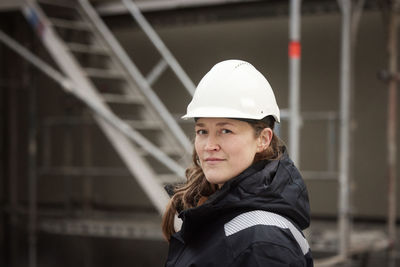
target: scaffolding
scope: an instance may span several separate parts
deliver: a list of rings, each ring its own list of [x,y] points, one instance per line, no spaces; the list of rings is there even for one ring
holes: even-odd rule
[[[328,122],[328,170],[324,172],[301,171],[306,177],[317,178],[324,177],[333,178],[338,176],[339,188],[338,218],[339,246],[335,256],[316,261],[316,266],[331,266],[345,261],[354,255],[370,251],[390,249],[392,264],[395,260],[395,249],[396,167],[395,137],[396,133],[396,88],[398,80],[396,58],[396,37],[397,29],[396,14],[398,6],[391,7],[389,42],[389,84],[388,131],[389,200],[388,229],[387,238],[381,238],[380,234],[360,239],[363,244],[351,242],[352,237],[350,191],[351,178],[349,165],[352,157],[351,144],[352,133],[351,124],[353,119],[351,111],[352,93],[353,54],[358,25],[364,4],[363,0],[354,1],[338,0],[342,18],[340,82],[340,115],[333,112],[307,114],[301,112],[299,100],[300,94],[300,77],[301,49],[300,34],[301,0],[290,0],[290,13],[289,57],[290,63],[289,75],[290,95],[289,108],[282,111],[282,118],[289,121],[289,142],[290,152],[297,165],[300,161],[299,150],[300,130],[303,122],[307,120],[322,120]],[[107,220],[105,214],[97,214],[97,219],[75,220],[46,220],[37,227],[37,217],[40,212],[35,208],[36,194],[36,182],[35,173],[43,172],[70,175],[98,176],[110,173],[114,175],[129,176],[129,172],[124,169],[72,168],[51,168],[36,170],[36,136],[37,126],[32,114],[29,150],[31,175],[30,180],[29,226],[30,258],[31,267],[36,265],[36,229],[41,229],[49,232],[67,234],[81,234],[91,236],[110,236],[124,238],[138,238],[161,239],[161,234],[152,217],[144,214],[136,216],[143,218],[134,223],[135,218],[125,218],[117,221]],[[175,176],[183,176],[183,167],[155,146],[148,142],[146,138],[113,113],[105,109],[85,95],[80,94],[82,88],[80,83],[70,78],[74,74],[63,74],[48,65],[0,31],[0,40],[59,83],[66,91],[73,94],[89,107],[97,121],[106,128],[110,126],[119,138],[123,136],[136,144],[142,149],[150,153],[174,172]],[[121,62],[131,74],[137,78],[146,97],[155,101],[154,106],[163,105],[154,96],[150,87],[167,67],[171,68],[191,95],[194,90],[194,85],[144,17],[133,1],[123,0],[122,3],[111,7],[101,6],[98,10],[112,10],[112,12],[129,12],[152,41],[163,57],[145,79],[131,62]],[[122,61],[129,58],[108,29],[87,1],[79,0],[80,3],[102,36],[111,43],[113,54]],[[339,171],[334,172],[335,156],[333,158],[335,125],[337,119],[340,123],[339,151],[338,155]],[[65,121],[65,117],[45,122],[47,131],[56,123],[89,124],[94,121],[78,119],[74,121]],[[176,181],[170,174],[160,178],[164,184]],[[167,200],[162,199],[157,205],[160,213]],[[31,102],[31,112],[35,115],[35,103]],[[180,130],[173,130],[175,135],[181,135]],[[183,147],[187,151],[190,146],[187,142]],[[157,110],[158,114],[166,113],[166,110]],[[58,211],[51,211],[50,214],[58,214]],[[29,15],[30,11],[26,9],[25,13]],[[76,45],[74,49],[83,49]],[[220,3],[225,1],[214,1]],[[166,120],[170,122],[171,117]]]

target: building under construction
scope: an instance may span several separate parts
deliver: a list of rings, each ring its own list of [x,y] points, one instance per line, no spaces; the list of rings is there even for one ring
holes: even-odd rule
[[[83,266],[163,266],[169,246],[161,234],[161,217],[169,198],[164,186],[184,182],[186,168],[191,161],[194,122],[181,120],[198,82],[211,66],[222,60],[235,58],[249,61],[266,76],[274,89],[282,116],[277,132],[288,145],[290,155],[300,170],[308,186],[312,216],[311,227],[305,232],[314,255],[316,266],[400,266],[400,255],[396,227],[400,212],[396,193],[399,189],[396,153],[399,149],[399,96],[397,86],[400,77],[397,69],[400,1],[378,0],[185,0],[25,0],[1,0],[0,5],[0,148],[0,266],[14,267]]]

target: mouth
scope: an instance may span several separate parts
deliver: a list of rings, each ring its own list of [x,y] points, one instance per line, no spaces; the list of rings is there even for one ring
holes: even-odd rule
[[[225,160],[221,158],[217,158],[209,157],[210,158],[206,158],[204,161],[208,163],[216,163],[224,161]]]

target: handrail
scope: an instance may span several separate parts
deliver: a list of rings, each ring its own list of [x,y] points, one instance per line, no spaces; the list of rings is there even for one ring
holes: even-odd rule
[[[155,31],[150,24],[143,15],[135,3],[131,0],[121,0],[125,6],[142,29],[154,45],[163,57],[167,63],[185,87],[185,88],[192,97],[195,90],[195,86],[192,81],[185,72],[175,58]]]
[[[79,0],[79,2],[89,18],[103,38],[107,44],[111,47],[112,51],[129,74],[137,83],[143,94],[147,97],[164,121],[167,127],[169,127],[178,140],[182,145],[186,152],[190,154],[192,151],[192,144],[186,135],[167,109],[165,106],[151,88],[149,84],[135,64],[131,60],[129,56],[122,47],[108,28],[95,11],[91,5],[87,0]]]
[[[172,171],[180,177],[185,178],[185,170],[178,164],[170,158],[161,150],[146,139],[140,133],[133,129],[126,123],[110,111],[106,111],[99,108],[97,106],[90,98],[84,97],[79,93],[79,87],[72,81],[68,78],[65,77],[59,72],[36,56],[2,31],[0,29],[0,39],[3,43],[26,59],[36,67],[58,83],[68,92],[71,93],[83,102],[93,111],[102,118],[144,149],[144,150],[152,155],[156,158]]]

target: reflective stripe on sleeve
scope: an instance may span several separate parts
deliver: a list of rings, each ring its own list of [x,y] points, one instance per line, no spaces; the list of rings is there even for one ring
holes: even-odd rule
[[[256,225],[265,225],[274,226],[285,229],[289,229],[295,239],[299,245],[304,255],[308,253],[309,249],[309,245],[307,241],[303,236],[299,230],[288,220],[282,216],[271,212],[259,210],[247,212],[239,215],[224,225],[225,235],[228,236],[232,235],[240,231]]]

